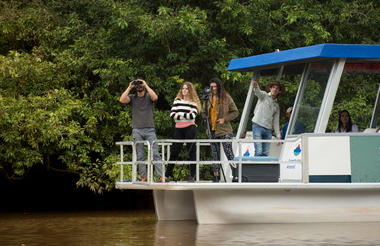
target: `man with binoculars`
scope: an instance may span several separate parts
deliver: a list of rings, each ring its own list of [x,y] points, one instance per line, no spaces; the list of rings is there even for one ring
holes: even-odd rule
[[[141,141],[148,140],[152,145],[152,141],[157,139],[155,131],[153,116],[154,110],[154,103],[158,98],[157,94],[148,86],[145,80],[139,78],[130,82],[128,87],[121,96],[119,102],[126,104],[130,104],[132,108],[132,133],[134,141]],[[144,144],[136,144],[137,161],[144,161],[145,157]],[[139,164],[138,167],[141,181],[146,181],[147,179],[146,164]],[[155,169],[160,182],[162,180],[163,169],[162,164],[155,163]],[[157,144],[153,148],[153,160],[157,161],[161,160]],[[134,87],[136,90],[136,94],[131,94],[130,92]]]

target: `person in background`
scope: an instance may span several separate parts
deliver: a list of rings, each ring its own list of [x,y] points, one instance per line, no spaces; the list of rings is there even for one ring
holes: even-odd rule
[[[277,99],[279,95],[283,95],[285,92],[284,86],[277,81],[272,82],[267,84],[266,89],[268,93],[261,90],[257,81],[253,81],[253,89],[254,93],[258,98],[258,100],[254,110],[254,116],[252,119],[252,123],[253,139],[261,140],[266,139],[270,140],[272,137],[272,128],[274,129],[277,139],[281,137],[279,125],[280,108]],[[254,142],[255,152],[255,156],[268,156],[270,143],[268,142]]]
[[[134,141],[140,141],[147,140],[150,144],[157,139],[155,131],[153,116],[154,112],[154,103],[158,98],[157,94],[148,86],[145,80],[141,79],[137,79],[129,83],[128,87],[122,94],[119,100],[122,103],[131,105],[132,109],[132,133]],[[145,157],[144,144],[141,143],[136,145],[137,161],[144,161]],[[142,183],[147,180],[146,164],[139,164],[138,167]],[[163,181],[163,169],[162,164],[155,163],[155,168],[159,181]],[[160,161],[161,157],[159,153],[157,143],[153,147],[153,160]],[[136,90],[136,94],[129,94],[134,87]]]
[[[286,111],[286,116],[288,120],[288,121],[283,127],[281,133],[281,139],[284,140],[285,138],[286,133],[288,128],[289,122],[293,108],[294,107],[289,107]],[[294,128],[294,131],[290,133],[293,134],[300,134],[305,132],[306,130],[306,129],[305,125],[301,122],[297,120],[296,120]]]
[[[210,120],[211,138],[220,139],[233,139],[232,127],[230,122],[236,118],[239,113],[237,108],[232,98],[229,94],[224,88],[222,81],[218,78],[212,78],[209,82],[211,93],[208,98],[207,109]],[[234,157],[232,146],[232,142],[223,142],[222,144],[224,152],[228,160],[232,160]],[[220,161],[220,143],[211,143],[211,150],[214,161]],[[213,182],[219,182],[220,178],[219,169],[219,164],[213,164]],[[232,168],[233,175],[235,180],[237,177],[237,172],[236,168]]]
[[[179,91],[175,99],[170,113],[170,117],[174,119],[175,123],[175,128],[173,136],[173,139],[196,139],[197,131],[195,121],[197,114],[201,111],[201,106],[199,98],[195,89],[191,82],[184,82]],[[194,143],[186,143],[187,150],[189,157],[189,161],[196,161],[196,148]],[[169,160],[177,160],[179,154],[183,143],[174,143],[172,147],[171,155]],[[191,163],[190,168],[190,176],[188,180],[190,182],[194,182],[194,179],[196,171],[196,165]],[[169,178],[173,176],[173,172],[174,164],[169,164],[165,176]]]
[[[339,122],[337,127],[335,131],[335,133],[354,132],[358,132],[358,128],[357,125],[352,123],[351,117],[348,111],[347,110],[343,110],[339,112]]]

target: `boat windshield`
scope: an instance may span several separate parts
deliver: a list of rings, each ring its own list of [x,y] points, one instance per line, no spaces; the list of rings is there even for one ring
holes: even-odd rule
[[[337,90],[334,91],[331,87],[327,88],[329,79],[330,79],[334,70],[334,62],[323,61],[308,64],[302,76],[295,104],[287,136],[292,137],[302,133],[314,133],[335,132],[337,126],[339,121],[339,112],[346,109],[350,114],[352,122],[357,126],[359,133],[369,127],[373,129],[380,126],[379,118],[380,112],[380,103],[378,97],[380,91],[379,87],[380,77],[380,62],[347,61],[344,65],[342,75],[336,80]],[[317,122],[323,113],[322,104],[327,99],[332,101],[332,105],[331,112],[327,113],[326,125],[317,129]]]
[[[318,117],[319,112],[326,88],[327,82],[334,62],[324,62],[322,63],[310,63],[306,69],[307,69],[302,78],[301,85],[299,90],[298,107],[296,107],[293,113],[292,118],[293,118],[288,131],[288,135],[294,135],[302,133],[313,133],[315,128]],[[300,132],[300,128],[304,129]]]
[[[339,112],[346,109],[349,113],[353,124],[355,124],[360,133],[368,128],[376,129],[379,125],[379,116],[380,110],[379,103],[377,99],[379,93],[380,73],[380,62],[371,62],[349,61],[345,63],[344,68],[334,102],[327,127],[326,132],[335,132],[339,121]]]

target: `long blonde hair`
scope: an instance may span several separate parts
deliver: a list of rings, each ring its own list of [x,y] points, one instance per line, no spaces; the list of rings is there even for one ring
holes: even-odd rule
[[[184,85],[186,85],[188,89],[189,93],[189,101],[195,103],[198,111],[198,115],[201,111],[201,104],[198,96],[193,84],[191,82],[187,81],[183,83],[175,99],[184,99],[182,93],[182,89]]]

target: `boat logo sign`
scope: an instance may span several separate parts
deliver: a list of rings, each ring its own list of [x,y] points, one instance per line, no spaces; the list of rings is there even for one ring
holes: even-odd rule
[[[300,143],[299,145],[298,143],[298,145],[294,150],[294,155],[297,156],[301,153]]]

